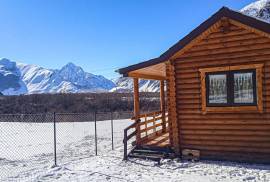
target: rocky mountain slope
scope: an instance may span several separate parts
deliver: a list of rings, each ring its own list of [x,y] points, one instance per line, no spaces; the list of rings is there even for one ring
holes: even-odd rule
[[[34,94],[33,93],[63,93],[69,92],[73,93],[82,92],[101,92],[108,91],[116,86],[112,81],[100,75],[96,75],[89,73],[85,72],[81,67],[77,66],[72,63],[69,63],[60,69],[55,69],[55,70],[43,68],[39,66],[14,62],[4,58],[0,60],[0,91],[5,95]]]
[[[270,0],[258,0],[248,5],[242,9],[240,11],[245,14],[265,21],[270,22]]]
[[[0,92],[5,95],[16,95],[27,92],[27,89],[25,84],[22,80],[20,71],[16,65],[16,63],[14,62],[9,61],[9,60],[4,58],[0,60]]]
[[[133,80],[130,78],[125,77],[121,77],[114,80],[113,80],[116,85],[116,87],[110,90],[113,92],[132,92],[133,90]],[[159,90],[159,81],[153,80],[144,80],[140,79],[139,82],[139,91],[142,92],[158,92]]]
[[[13,62],[8,59],[4,58],[0,60],[0,92],[6,95],[34,94],[47,93],[67,93],[90,92],[105,92],[109,91],[114,92],[132,92],[133,88],[133,84],[132,79],[128,78],[123,78],[121,77],[114,80],[110,80],[100,75],[96,75],[89,73],[85,72],[82,68],[72,63],[68,63],[60,69],[47,69],[36,65]],[[154,92],[158,91],[159,87],[158,81],[148,80],[140,80],[140,92]]]

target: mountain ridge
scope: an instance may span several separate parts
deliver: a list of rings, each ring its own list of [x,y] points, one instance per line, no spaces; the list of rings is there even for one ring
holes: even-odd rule
[[[0,91],[5,95],[35,94],[42,93],[61,93],[94,92],[106,92],[115,87],[115,84],[110,80],[101,75],[95,75],[84,71],[81,67],[76,65],[72,63],[68,63],[60,69],[49,69],[45,68],[35,65],[22,63],[18,63],[5,58],[0,60],[0,82],[2,83],[0,87]],[[12,85],[8,84],[4,80],[8,80]]]
[[[257,18],[266,22],[270,23],[270,0],[259,0],[252,3],[251,3],[240,10],[240,12],[249,16]]]

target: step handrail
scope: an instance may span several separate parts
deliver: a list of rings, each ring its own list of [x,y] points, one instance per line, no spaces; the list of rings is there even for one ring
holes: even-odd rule
[[[124,160],[127,160],[128,156],[128,148],[127,150],[128,141],[135,136],[136,136],[137,132],[136,128],[137,124],[137,122],[135,122],[129,126],[128,127],[124,129],[124,137],[123,141],[124,147]],[[128,131],[134,128],[136,130],[134,131],[128,135]]]

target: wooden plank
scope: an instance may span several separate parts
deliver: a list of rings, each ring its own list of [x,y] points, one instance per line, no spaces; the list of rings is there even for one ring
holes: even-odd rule
[[[237,30],[231,31],[228,33],[226,33],[226,34],[220,31],[216,32],[212,32],[207,38],[207,39],[211,39],[215,38],[215,39],[224,37],[228,37],[237,35],[241,35],[250,33],[250,31],[243,29],[239,29]]]
[[[141,120],[140,125],[150,124],[148,123],[153,123],[155,121],[159,121],[159,119],[161,124],[162,120],[162,116],[158,116],[160,117],[156,117],[151,119],[144,120],[146,121],[142,121]]]
[[[184,135],[211,135],[215,136],[222,135],[227,135],[236,136],[234,135],[240,136],[238,135],[245,136],[265,136],[269,137],[270,136],[270,132],[266,130],[265,131],[249,130],[195,130],[189,129],[191,130],[183,130],[182,133]]]
[[[242,27],[244,29],[257,34],[260,36],[262,36],[266,38],[270,38],[270,35],[269,34],[262,31],[246,25],[237,21],[233,20],[231,20],[231,23],[235,25],[235,26]]]
[[[229,125],[258,125],[262,124],[265,125],[269,124],[270,126],[270,120],[265,120],[259,119],[261,120],[251,119],[237,119],[239,118],[231,119],[225,119],[227,118],[221,119],[205,119],[201,118],[203,119],[184,119],[182,122],[182,124],[193,124],[197,125],[214,124]],[[249,126],[251,127],[253,126]]]
[[[213,135],[183,135],[182,138],[184,140],[207,140],[224,141],[238,141],[255,142],[270,142],[270,137],[268,136],[248,136],[233,135],[235,136],[227,135],[218,135],[213,138]]]
[[[197,140],[183,140],[183,144],[186,145],[200,145],[215,146],[222,146],[226,147],[235,146],[241,147],[258,148],[270,148],[270,142],[258,142],[240,141],[222,141],[222,144],[220,141],[212,140],[206,140],[208,141],[202,140],[204,141],[200,140],[195,139]]]
[[[160,109],[162,113],[162,129],[164,133],[166,131],[166,127],[165,114],[165,94],[164,87],[165,85],[163,80],[161,81],[160,82]]]
[[[211,50],[214,49],[218,49],[230,47],[248,46],[249,45],[260,44],[264,43],[265,44],[269,44],[270,42],[270,40],[263,37],[258,37],[254,39],[250,39],[244,40],[246,41],[241,40],[226,42],[210,44],[201,45],[197,45],[192,48],[192,52],[203,51]]]
[[[140,131],[141,133],[146,132],[148,132],[150,130],[154,130],[154,132],[158,131],[156,128],[163,125],[161,124],[163,123],[160,123],[156,124],[152,126],[145,128]],[[147,135],[147,134],[146,133],[146,135]]]
[[[250,32],[245,32],[247,33],[243,33],[239,35],[234,35],[228,36],[217,38],[212,38],[212,39],[208,37],[207,39],[204,39],[195,46],[200,45],[212,44],[221,43],[226,43],[234,41],[240,41],[238,40],[243,41],[248,40],[256,38],[258,38],[258,35],[255,34]]]
[[[127,136],[127,140],[131,139],[133,137],[137,134],[136,130],[132,132],[132,133]]]
[[[222,114],[216,113],[210,113],[206,115],[202,115],[202,113],[201,112],[197,114],[182,113],[181,110],[177,110],[177,114],[179,115],[182,114],[181,117],[181,119],[192,119],[197,120],[195,119],[206,120],[210,120],[215,119],[213,120],[223,119],[232,120],[236,119],[241,120],[269,120],[270,116],[270,113],[265,112],[264,114],[245,113],[226,113]]]
[[[224,125],[218,124],[220,125],[209,124],[199,125],[201,124],[196,125],[192,125],[182,124],[181,127],[182,130],[189,130],[193,129],[194,130],[254,130],[269,131],[270,129],[270,125],[251,125]]]
[[[194,65],[196,61],[216,61],[214,60],[222,61],[232,59],[232,64],[238,59],[246,59],[246,63],[252,61],[248,59],[256,59],[256,57],[260,58],[262,56],[269,56],[269,54],[270,48],[264,48],[266,49],[250,50],[241,51],[234,53],[236,52],[232,52],[218,53],[208,54],[196,56],[194,55],[190,55],[189,57],[185,57],[185,58],[180,57],[176,59],[176,70],[177,72],[181,63],[183,64],[191,62],[189,61],[193,62]],[[195,71],[191,70],[182,70],[181,72],[185,73],[186,72],[190,73]],[[206,65],[212,62],[205,62]],[[222,62],[219,63],[222,64]],[[265,60],[268,58],[264,59]]]
[[[129,73],[128,74],[129,77],[138,78],[144,79],[157,80],[166,80],[166,77],[158,75],[154,75],[148,74],[150,75],[144,74],[131,72]]]
[[[221,54],[234,53],[246,51],[254,50],[254,51],[262,49],[267,49],[269,48],[269,44],[261,43],[262,44],[257,44],[246,46],[240,47],[242,46],[236,47],[229,47],[225,49],[222,48],[218,49],[208,50],[202,51],[190,52],[184,55],[183,54],[183,58],[191,56],[201,56],[213,54]]]

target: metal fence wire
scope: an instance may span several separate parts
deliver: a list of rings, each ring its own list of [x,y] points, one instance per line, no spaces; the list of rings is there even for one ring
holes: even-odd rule
[[[114,142],[122,140],[123,125],[121,121],[132,117],[132,112],[106,112],[102,113],[96,112],[91,113],[53,113],[31,114],[0,114],[0,181],[31,180],[41,180],[36,178],[53,166],[62,165],[79,159],[97,155],[106,148],[106,151],[115,149],[120,142]],[[118,128],[117,131],[113,128]],[[126,124],[129,125],[128,121]]]

